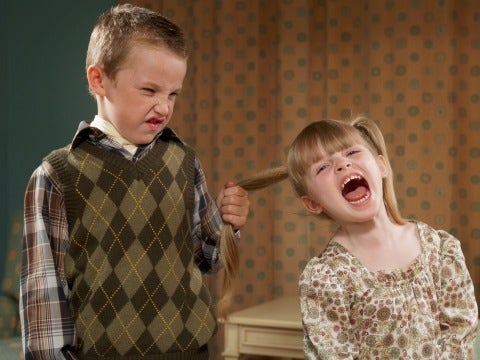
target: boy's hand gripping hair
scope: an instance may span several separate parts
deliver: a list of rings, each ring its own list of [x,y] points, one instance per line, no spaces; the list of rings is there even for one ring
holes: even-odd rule
[[[221,232],[220,247],[220,258],[224,266],[224,273],[222,291],[218,306],[220,318],[227,318],[231,300],[233,282],[238,272],[239,264],[239,251],[236,237],[234,231],[235,224],[224,222]],[[251,177],[240,181],[237,185],[247,191],[251,191],[260,189],[286,179],[288,175],[285,165],[277,168],[268,169]],[[233,186],[233,184],[227,184],[227,186]]]

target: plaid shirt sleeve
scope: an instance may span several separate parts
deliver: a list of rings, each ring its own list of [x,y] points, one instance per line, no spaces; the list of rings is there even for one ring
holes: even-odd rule
[[[209,195],[206,182],[205,176],[199,160],[196,157],[195,166],[195,198],[194,225],[192,235],[194,250],[195,261],[202,273],[215,272],[222,266],[219,260],[219,251],[218,246],[220,237],[222,221],[220,213],[213,198]]]
[[[32,175],[26,189],[24,213],[24,232],[20,292],[20,314],[22,325],[22,340],[25,359],[64,359],[62,348],[74,345],[75,339],[74,326],[67,301],[68,297],[68,288],[63,271],[63,265],[65,250],[68,244],[68,229],[62,192],[50,166],[44,162]]]

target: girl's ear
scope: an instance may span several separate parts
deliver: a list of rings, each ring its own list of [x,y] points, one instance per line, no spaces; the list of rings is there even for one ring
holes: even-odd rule
[[[89,86],[89,90],[95,95],[104,96],[105,94],[104,84],[103,83],[106,76],[102,69],[98,66],[96,65],[92,65],[88,67],[87,72],[87,78]]]
[[[387,177],[389,170],[388,172],[388,167],[387,162],[384,156],[382,155],[378,155],[378,164],[380,169],[380,173],[381,173],[383,179]]]
[[[308,197],[308,196],[305,195],[301,197],[301,200],[304,207],[310,212],[317,215],[321,214],[323,211],[323,207],[319,204],[313,200]]]

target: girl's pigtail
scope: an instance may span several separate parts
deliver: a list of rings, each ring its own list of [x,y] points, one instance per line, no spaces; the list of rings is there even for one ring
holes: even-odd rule
[[[399,210],[394,188],[392,173],[393,173],[388,155],[386,146],[383,135],[380,129],[374,121],[364,116],[359,116],[350,122],[362,135],[365,140],[376,150],[378,154],[383,156],[385,160],[389,174],[387,176],[383,181],[384,193],[384,202],[388,213],[391,219],[398,224],[403,224],[407,221],[402,216]]]
[[[228,310],[230,306],[232,293],[232,288],[233,282],[238,272],[239,264],[239,251],[236,237],[232,225],[224,222],[221,230],[220,249],[220,258],[223,264],[224,272],[223,282],[221,296],[218,305],[219,314],[222,319],[228,317]],[[268,169],[256,174],[252,177],[239,181],[237,185],[248,191],[258,190],[284,180],[289,177],[286,166],[280,166],[280,167]]]

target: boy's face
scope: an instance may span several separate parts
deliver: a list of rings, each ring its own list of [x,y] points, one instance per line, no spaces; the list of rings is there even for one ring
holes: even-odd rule
[[[149,144],[168,124],[173,113],[176,97],[181,90],[187,69],[187,60],[164,48],[155,47],[144,44],[132,45],[128,56],[118,71],[114,79],[109,79],[99,67],[90,67],[87,73],[90,87],[96,95],[99,115],[105,120],[110,122],[124,138],[134,145]]]

